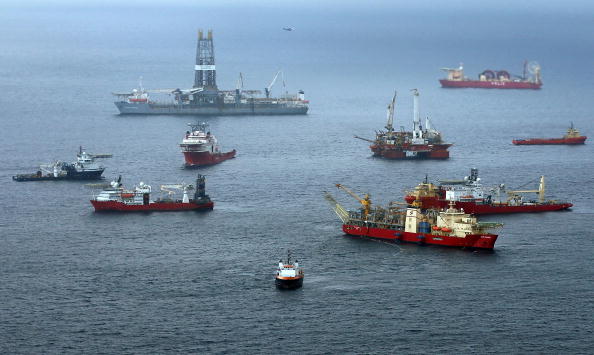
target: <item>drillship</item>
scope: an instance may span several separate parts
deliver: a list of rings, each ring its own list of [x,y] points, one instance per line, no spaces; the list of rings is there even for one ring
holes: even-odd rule
[[[112,181],[109,187],[102,191],[90,201],[97,212],[102,211],[127,212],[150,211],[177,211],[200,210],[212,210],[215,204],[205,192],[205,177],[199,174],[197,177],[195,186],[182,184],[161,185],[161,192],[167,193],[167,197],[151,200],[150,196],[152,192],[151,186],[141,182],[132,190],[128,190],[124,189],[121,183],[121,175],[117,181]],[[172,198],[176,191],[183,191],[183,199],[178,199]],[[190,198],[189,191],[195,190],[193,198]]]
[[[416,205],[423,209],[443,209],[452,203],[457,208],[473,214],[492,214],[540,212],[571,209],[572,204],[568,202],[549,200],[545,200],[545,183],[544,176],[540,176],[539,188],[535,190],[506,190],[504,183],[489,189],[483,187],[478,176],[478,169],[472,167],[470,175],[461,180],[443,180],[438,187],[426,180],[406,195],[405,199],[407,203]],[[538,194],[538,200],[526,199],[524,195],[528,193],[534,193]],[[502,193],[506,195],[505,199],[500,198]]]
[[[354,137],[371,143],[370,148],[375,156],[390,159],[449,159],[449,153],[448,148],[453,144],[443,142],[440,132],[432,128],[429,118],[426,118],[425,129],[423,129],[420,118],[418,104],[418,99],[419,93],[417,89],[413,89],[413,102],[414,106],[413,121],[413,132],[407,132],[403,130],[395,132],[393,124],[395,103],[396,103],[396,91],[387,110],[387,118],[386,131],[377,131],[375,140],[368,139],[357,136]]]
[[[357,211],[347,211],[335,200],[333,196],[326,192],[325,197],[343,223],[342,229],[344,233],[348,235],[382,239],[389,241],[409,242],[421,244],[431,244],[444,246],[492,250],[499,235],[486,232],[490,229],[503,226],[499,223],[487,222],[478,222],[476,217],[450,206],[446,211],[428,210],[423,211],[417,206],[411,205],[404,207],[399,206],[398,203],[391,203],[387,208],[379,207],[372,207],[371,200],[367,194],[363,199],[339,183],[337,187],[344,190],[358,200],[363,207]]]
[[[180,145],[182,151],[184,155],[186,167],[196,167],[216,164],[235,157],[236,151],[234,150],[224,153],[220,151],[220,147],[216,138],[207,128],[209,126],[205,123],[200,124],[189,124],[191,130],[186,132],[186,134]]]
[[[496,71],[488,69],[479,74],[478,80],[470,79],[464,76],[464,72],[462,63],[458,68],[442,68],[443,71],[447,72],[447,78],[439,80],[442,86],[446,88],[478,88],[501,89],[540,89],[542,85],[540,70],[540,66],[535,62],[525,62],[523,76],[512,76],[507,70],[498,70]]]
[[[567,132],[563,137],[559,138],[539,138],[519,139],[515,139],[511,142],[515,145],[573,145],[584,144],[588,136],[582,136],[578,130],[574,128],[573,121],[568,129]]]
[[[198,33],[198,40],[195,69],[195,78],[193,88],[189,89],[175,89],[145,90],[140,82],[139,88],[129,93],[112,93],[119,98],[115,103],[121,114],[135,114],[146,115],[150,114],[163,115],[207,115],[212,116],[235,115],[295,115],[307,113],[309,101],[305,100],[304,92],[300,90],[297,95],[285,94],[277,98],[270,97],[270,92],[281,71],[277,73],[269,86],[264,89],[266,96],[260,97],[261,91],[257,90],[243,90],[243,76],[240,74],[236,89],[229,91],[223,91],[218,89],[216,81],[216,73],[212,30],[205,36],[201,29]],[[149,94],[168,94],[173,99],[168,101],[161,101],[153,100]]]

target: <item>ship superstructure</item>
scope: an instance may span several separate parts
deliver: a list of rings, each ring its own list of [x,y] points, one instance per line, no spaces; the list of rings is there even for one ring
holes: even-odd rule
[[[425,127],[423,128],[420,117],[418,100],[419,94],[418,89],[413,89],[413,131],[404,131],[403,127],[399,132],[394,129],[394,113],[397,93],[395,92],[392,100],[387,109],[387,123],[385,127],[385,131],[377,131],[375,140],[368,139],[357,136],[354,137],[360,139],[373,143],[370,146],[374,156],[390,159],[449,159],[449,147],[453,144],[444,142],[440,132],[433,128],[430,119],[427,117],[425,121]]]
[[[446,88],[481,88],[504,89],[540,89],[542,85],[540,64],[533,62],[526,62],[524,64],[523,76],[511,75],[507,70],[493,70],[487,69],[480,73],[477,80],[470,79],[464,76],[464,69],[462,64],[457,68],[442,68],[447,74],[447,78],[439,80],[442,86]]]
[[[180,145],[182,151],[184,155],[186,166],[193,167],[217,164],[225,160],[235,157],[236,151],[234,150],[227,152],[221,152],[221,149],[215,136],[211,134],[206,123],[199,124],[188,124],[191,129],[187,131]]]
[[[186,115],[286,115],[307,114],[309,101],[305,99],[304,92],[300,90],[297,95],[291,95],[285,92],[278,98],[270,97],[270,92],[278,74],[270,85],[265,88],[266,95],[262,98],[260,90],[243,90],[243,77],[241,73],[235,90],[219,90],[216,81],[216,69],[214,52],[213,35],[210,29],[206,36],[201,29],[198,33],[198,40],[194,73],[194,86],[190,89],[169,89],[147,90],[141,84],[139,88],[127,93],[113,93],[119,98],[115,103],[121,114],[129,114]],[[170,100],[159,100],[152,96],[168,95]]]
[[[360,201],[362,208],[350,212],[340,205],[332,195],[326,192],[325,197],[343,223],[343,232],[348,235],[376,238],[386,240],[467,248],[486,249],[493,249],[498,236],[487,231],[503,225],[499,223],[487,222],[479,222],[476,217],[456,208],[451,204],[447,210],[426,210],[413,206],[404,206],[399,203],[390,203],[387,207],[373,206],[368,195],[362,199],[341,184],[336,186],[344,190]],[[367,200],[365,204],[361,202]]]
[[[198,174],[195,186],[184,184],[175,184],[161,185],[160,190],[167,196],[152,200],[151,198],[152,190],[151,186],[141,182],[132,189],[125,189],[121,183],[121,175],[116,181],[112,181],[109,186],[102,191],[90,201],[96,211],[112,211],[123,212],[146,211],[173,211],[196,210],[208,210],[213,209],[214,205],[210,198],[205,192],[205,176]],[[182,195],[182,199],[178,199],[174,197],[176,193],[181,191]],[[194,192],[193,196],[189,197],[192,190]]]
[[[570,209],[573,205],[568,202],[545,199],[545,178],[541,175],[537,189],[518,189],[514,190],[508,189],[502,184],[489,188],[483,186],[478,175],[478,169],[472,167],[470,175],[461,180],[441,180],[439,185],[432,184],[426,180],[417,186],[405,196],[406,202],[422,209],[446,209],[452,202],[454,207],[473,214],[525,213],[530,212],[541,212]],[[536,194],[538,198],[527,198],[526,194]]]

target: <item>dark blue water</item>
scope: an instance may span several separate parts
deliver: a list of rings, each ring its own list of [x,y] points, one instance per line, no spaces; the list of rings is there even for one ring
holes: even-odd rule
[[[592,6],[580,4],[508,7],[455,4],[450,8],[380,5],[365,9],[354,3],[280,5],[273,2],[248,5],[160,6],[155,4],[105,7],[1,5],[0,20],[0,106],[2,111],[0,186],[0,352],[7,353],[345,353],[591,353],[593,342],[593,144],[577,147],[516,147],[510,144],[514,137],[562,135],[571,120],[586,135],[594,136],[594,50]],[[225,148],[238,150],[237,158],[200,171],[208,176],[207,189],[217,206],[209,213],[96,214],[89,203],[92,191],[78,182],[13,183],[10,176],[35,170],[38,163],[72,159],[80,144],[92,152],[111,153],[106,177],[122,175],[127,186],[143,181],[152,185],[194,181],[196,170],[184,170],[178,144],[191,117],[118,117],[110,92],[132,89],[141,75],[147,88],[189,87],[192,83],[197,28],[214,28],[219,87],[233,88],[240,70],[248,87],[265,88],[278,68],[283,68],[289,91],[304,89],[311,102],[310,115],[298,117],[214,117],[206,119]],[[357,208],[357,202],[332,188],[337,182],[369,195],[380,205],[401,197],[427,174],[433,179],[462,177],[477,166],[485,184],[519,186],[546,174],[548,197],[573,201],[573,211],[484,218],[505,223],[493,254],[443,248],[390,244],[342,236],[339,221],[323,199],[323,190],[331,190],[347,207]],[[353,134],[370,137],[385,124],[385,110],[394,89],[399,90],[396,124],[411,127],[413,87],[421,90],[421,115],[428,115],[453,145],[449,161],[387,161],[371,158],[366,143],[352,138]],[[438,87],[439,68],[464,64],[469,77],[487,68],[520,72],[523,59],[537,59],[543,67],[544,88],[540,91],[445,90]],[[295,292],[277,292],[272,279],[275,263],[290,247],[306,269],[305,287]],[[292,33],[280,30],[285,25],[297,28]]]

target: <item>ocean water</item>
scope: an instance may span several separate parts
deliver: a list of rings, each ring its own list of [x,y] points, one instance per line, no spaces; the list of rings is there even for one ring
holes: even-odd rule
[[[199,5],[140,3],[26,5],[15,3],[0,4],[0,103],[2,110],[0,189],[0,353],[592,353],[593,340],[593,161],[594,145],[517,147],[510,144],[513,137],[560,136],[572,121],[585,135],[594,136],[594,50],[592,5],[578,2],[541,6],[491,2],[481,6],[462,2],[433,6],[382,2],[368,8],[354,2],[285,4],[258,2],[250,4],[210,3]],[[333,187],[339,182],[381,204],[399,199],[425,177],[451,179],[466,176],[475,166],[486,185],[522,186],[546,175],[548,197],[573,201],[572,211],[480,218],[505,223],[493,253],[380,242],[343,236],[340,223],[323,198],[323,191],[330,191],[348,208],[358,208],[356,201]],[[145,88],[191,87],[198,28],[214,29],[218,87],[232,89],[240,71],[248,88],[263,89],[281,68],[290,93],[302,88],[311,102],[308,116],[222,117],[118,116],[111,92],[133,89],[142,75]],[[89,202],[93,191],[78,182],[13,182],[11,175],[34,171],[39,163],[73,159],[80,144],[90,152],[115,154],[105,162],[107,180],[122,174],[124,185],[192,182],[197,172],[207,175],[207,191],[216,203],[212,213],[96,214]],[[420,109],[453,145],[449,161],[388,161],[372,158],[366,143],[353,138],[354,134],[370,137],[385,125],[385,110],[394,90],[398,90],[395,126],[412,126],[412,87],[421,90]],[[541,63],[544,85],[541,91],[450,90],[439,88],[440,68],[464,63],[468,77],[487,69],[506,69],[519,75],[525,58]],[[237,149],[237,159],[199,170],[185,170],[178,146],[188,122],[206,121],[225,149]],[[303,289],[293,292],[277,292],[273,280],[274,265],[289,247],[307,272]]]

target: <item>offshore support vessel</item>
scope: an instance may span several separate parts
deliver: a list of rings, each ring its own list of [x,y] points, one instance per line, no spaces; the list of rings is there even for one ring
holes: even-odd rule
[[[357,211],[347,211],[326,191],[325,197],[343,223],[342,229],[345,234],[385,240],[466,248],[492,250],[499,235],[486,232],[490,229],[503,226],[499,223],[487,222],[478,222],[476,217],[457,209],[451,204],[447,210],[425,210],[411,205],[404,207],[396,203],[390,203],[387,208],[379,207],[372,207],[371,200],[367,194],[363,199],[342,185],[338,184],[338,188],[342,189],[361,202],[362,208]]]
[[[295,95],[284,94],[277,98],[270,97],[270,90],[281,72],[277,72],[271,84],[265,88],[265,97],[260,97],[261,91],[257,90],[243,90],[243,77],[241,73],[235,90],[225,91],[219,90],[216,83],[216,72],[212,32],[210,29],[206,37],[200,29],[198,33],[198,40],[195,69],[195,78],[193,88],[189,89],[171,89],[145,90],[142,85],[128,93],[113,93],[118,99],[115,104],[121,114],[160,115],[207,115],[211,116],[236,115],[298,115],[307,113],[309,101],[305,100],[304,92],[300,91]],[[150,94],[169,94],[169,100],[154,100]]]
[[[515,145],[573,145],[584,144],[588,136],[581,136],[579,130],[574,128],[573,121],[569,129],[568,127],[567,133],[561,138],[539,138],[519,139],[515,139],[511,142]]]
[[[220,147],[216,138],[207,128],[209,126],[205,123],[200,124],[187,124],[192,128],[186,134],[180,145],[182,151],[184,155],[186,167],[196,167],[216,164],[228,159],[234,158],[236,153],[236,149],[228,152],[221,152]]]
[[[142,182],[132,190],[126,190],[121,183],[121,175],[117,181],[112,181],[109,187],[102,191],[90,201],[97,212],[102,211],[130,212],[145,211],[177,211],[200,210],[212,210],[215,204],[205,192],[205,176],[198,174],[196,181],[196,186],[181,184],[161,185],[161,191],[167,193],[167,197],[158,199],[153,201],[150,197],[152,191],[151,186],[147,185]],[[182,199],[178,199],[172,198],[176,191],[182,191],[183,195]],[[189,198],[189,191],[195,190],[193,198]]]
[[[395,131],[393,124],[396,99],[396,91],[394,94],[392,101],[389,105],[387,111],[387,118],[386,131],[382,131],[376,132],[376,139],[372,140],[356,136],[356,138],[372,143],[370,146],[374,156],[390,159],[449,159],[449,153],[448,148],[453,144],[443,142],[440,132],[432,128],[429,118],[426,119],[424,130],[421,124],[418,105],[419,93],[417,89],[413,89],[413,103],[414,107],[413,120],[413,132],[406,132],[402,127],[400,131]]]
[[[496,71],[488,69],[479,74],[478,80],[470,79],[464,76],[463,64],[460,64],[459,68],[442,68],[441,70],[447,72],[447,78],[439,80],[443,88],[477,88],[500,89],[540,89],[542,85],[541,74],[541,68],[537,62],[530,62],[524,61],[524,68],[522,76],[512,75],[506,70],[498,70]]]
[[[58,161],[54,163],[50,164],[41,165],[37,172],[30,174],[18,174],[12,177],[14,181],[32,181],[55,180],[97,180],[102,178],[102,174],[105,169],[102,165],[97,163],[95,159],[112,157],[112,154],[90,154],[84,151],[81,145],[75,162],[69,163]]]
[[[408,204],[412,204],[424,209],[440,209],[447,208],[451,203],[456,208],[461,209],[470,214],[493,214],[539,212],[563,210],[571,208],[572,204],[568,202],[549,200],[545,200],[545,181],[544,176],[540,177],[538,190],[506,190],[504,183],[489,189],[483,187],[478,176],[478,169],[472,167],[470,175],[461,180],[442,180],[440,185],[434,185],[426,180],[405,195],[405,199]],[[525,200],[524,193],[534,193],[538,194],[538,199]],[[502,201],[501,194],[506,193],[506,198]]]
[[[281,259],[279,262],[275,277],[275,284],[277,288],[282,289],[296,289],[302,287],[304,278],[303,268],[299,267],[298,259],[293,263],[291,260],[291,253],[289,249],[286,262]]]

